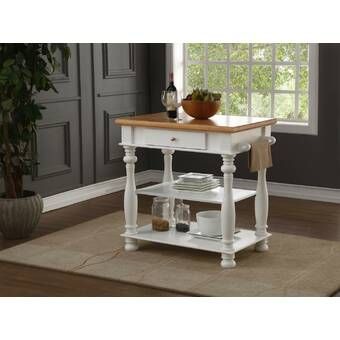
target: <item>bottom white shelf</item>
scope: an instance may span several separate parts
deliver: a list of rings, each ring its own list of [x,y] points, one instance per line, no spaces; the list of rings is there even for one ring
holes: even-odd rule
[[[134,239],[147,241],[164,244],[196,249],[220,253],[229,253],[223,249],[223,245],[221,241],[217,240],[212,240],[197,238],[191,235],[185,233],[179,232],[174,228],[170,228],[170,230],[165,232],[152,231],[152,225],[149,224],[138,228],[138,233],[131,235],[125,234],[121,234],[122,237],[128,237]],[[261,237],[256,236],[254,230],[241,229],[240,232],[236,233],[234,239],[234,245],[235,253],[271,236],[269,233],[265,236]],[[196,229],[197,227],[196,223],[191,223],[191,229]]]

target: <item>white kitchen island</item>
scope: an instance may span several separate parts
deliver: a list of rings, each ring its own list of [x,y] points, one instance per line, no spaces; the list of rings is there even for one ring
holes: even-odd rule
[[[260,139],[267,138],[271,144],[275,144],[275,138],[271,136],[271,126],[276,123],[276,119],[255,117],[217,115],[207,120],[195,120],[184,114],[183,119],[177,121],[168,119],[166,113],[157,113],[125,118],[119,118],[115,122],[122,127],[122,139],[121,144],[125,151],[124,161],[126,165],[126,185],[124,197],[125,226],[126,230],[122,235],[125,239],[125,251],[134,251],[138,249],[138,240],[142,240],[220,253],[222,258],[221,263],[222,268],[231,268],[236,265],[235,258],[236,252],[253,245],[257,251],[264,251],[268,250],[267,238],[271,235],[267,232],[268,202],[268,196],[266,180],[266,169],[258,171],[257,191],[237,189],[233,188],[233,174],[236,170],[234,159],[237,154],[251,150],[251,144]],[[138,201],[137,193],[146,195],[170,197],[171,219],[170,224],[173,224],[174,198],[196,201],[221,204],[221,222],[222,240],[216,240],[200,239],[188,234],[179,232],[172,228],[167,232],[161,232],[153,231],[151,224],[137,227]],[[201,192],[180,191],[172,188],[173,177],[172,170],[172,156],[175,150],[203,153],[220,154],[222,159],[220,168],[223,174],[223,187]],[[163,183],[136,190],[135,179],[135,164],[137,160],[135,153],[136,147],[160,149],[164,156],[164,168]],[[235,235],[235,202],[248,198],[255,195],[255,214],[256,222],[254,230],[243,229]],[[190,228],[195,228],[194,222]]]

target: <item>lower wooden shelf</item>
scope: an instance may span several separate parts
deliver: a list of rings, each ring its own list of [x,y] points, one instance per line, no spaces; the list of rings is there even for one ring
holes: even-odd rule
[[[174,228],[170,228],[170,230],[165,232],[152,231],[152,225],[149,224],[144,226],[138,227],[137,233],[132,235],[124,233],[120,235],[123,237],[127,237],[138,240],[141,240],[170,245],[202,250],[219,253],[231,253],[223,249],[223,245],[221,241],[217,240],[201,239],[185,233],[179,232]],[[260,237],[256,236],[253,230],[242,229],[234,236],[234,246],[235,252],[237,252],[255,244],[271,236],[268,232],[266,236]],[[191,229],[197,229],[196,223],[191,223]]]

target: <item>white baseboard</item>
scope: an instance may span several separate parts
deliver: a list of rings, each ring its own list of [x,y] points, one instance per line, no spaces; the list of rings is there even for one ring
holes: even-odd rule
[[[118,178],[98,183],[61,193],[44,198],[44,212],[50,211],[101,196],[122,190],[125,188],[126,177]],[[340,203],[340,189],[329,188],[298,185],[272,182],[268,182],[268,191],[271,196],[276,196],[301,199],[336,203]],[[139,185],[151,182],[162,182],[163,172],[160,170],[147,170],[137,173],[136,174],[136,184]],[[245,189],[256,189],[256,181],[254,180],[234,178],[235,187]],[[182,173],[174,172],[174,176],[176,177]]]
[[[321,187],[299,185],[273,182],[268,182],[268,189],[269,195],[274,196],[318,201],[336,203],[340,203],[340,189]],[[235,187],[243,189],[256,189],[256,180],[242,179],[234,178]]]
[[[44,198],[44,208],[43,212],[46,212],[64,207],[77,203],[108,194],[122,190],[125,188],[126,176],[93,184],[83,187],[68,191]],[[153,171],[149,170],[136,173],[136,184],[138,185],[154,181],[153,180]]]

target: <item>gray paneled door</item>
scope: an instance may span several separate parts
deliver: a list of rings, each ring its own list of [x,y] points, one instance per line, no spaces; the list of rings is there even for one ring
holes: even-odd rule
[[[38,156],[39,164],[34,167],[32,176],[25,179],[25,186],[38,192],[45,196],[73,189],[93,182],[93,151],[90,157],[81,151],[88,145],[93,149],[92,118],[91,97],[92,99],[91,86],[87,86],[87,82],[91,80],[91,45],[70,44],[71,58],[67,61],[63,60],[61,54],[57,55],[60,66],[52,78],[58,93],[51,91],[39,94],[36,99],[47,108],[43,112],[43,120],[39,122],[36,149]]]
[[[148,111],[148,90],[147,67],[147,44],[130,44],[93,44],[94,86],[95,118],[95,178],[96,182],[125,175],[125,169],[122,161],[123,153],[122,149],[118,144],[120,140],[120,128],[114,124],[114,119],[123,116],[130,116]],[[137,152],[138,161],[137,170],[145,168],[147,160],[142,151]]]
[[[34,167],[33,175],[25,179],[26,188],[47,196],[104,180],[126,175],[122,159],[122,148],[117,144],[120,140],[120,128],[113,123],[116,117],[132,115],[147,112],[149,104],[147,70],[148,44],[70,44],[71,52],[71,58],[67,61],[63,60],[61,55],[58,55],[60,66],[53,76],[53,81],[59,93],[50,92],[38,94],[37,100],[47,108],[43,113],[43,120],[39,122],[36,148],[38,155],[39,164]],[[146,169],[147,160],[140,151],[137,170]]]

